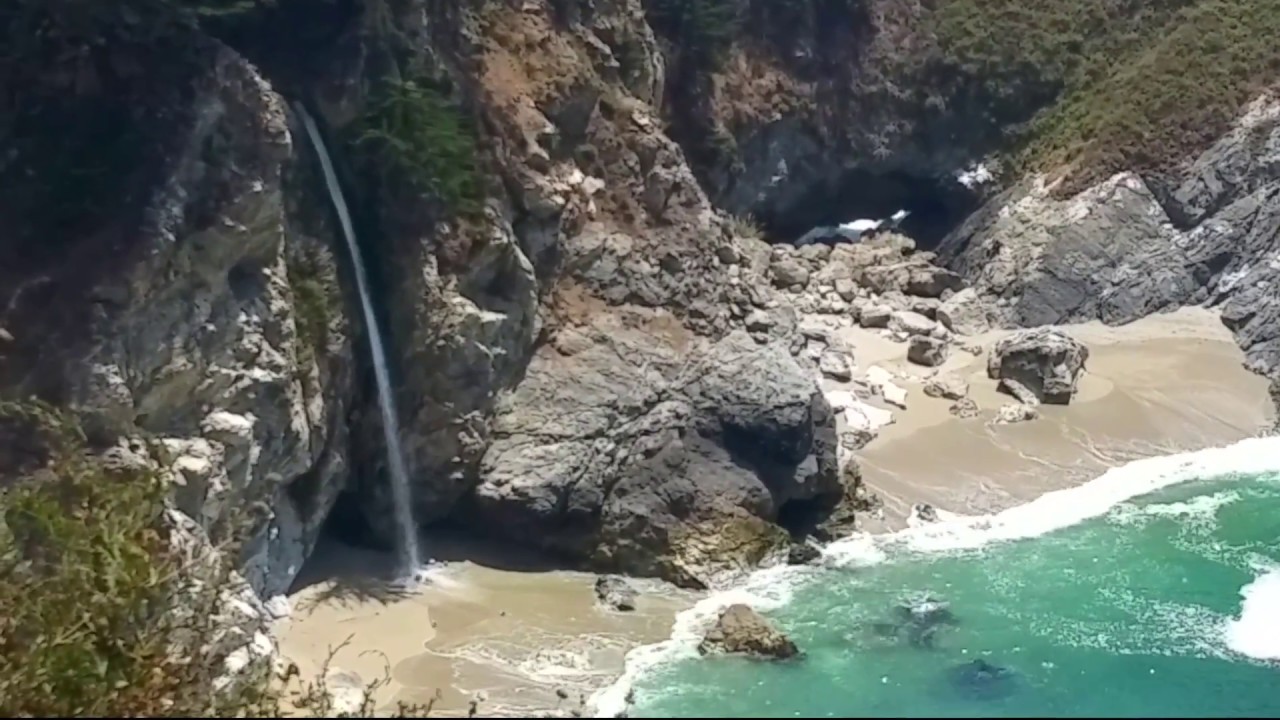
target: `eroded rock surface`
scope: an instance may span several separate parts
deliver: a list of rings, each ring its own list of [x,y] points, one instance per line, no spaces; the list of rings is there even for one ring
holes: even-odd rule
[[[0,282],[0,306],[15,340],[0,357],[5,383],[63,399],[80,413],[96,441],[108,443],[141,432],[158,438],[171,455],[177,506],[206,529],[252,501],[267,501],[272,513],[250,547],[246,575],[260,592],[270,596],[285,591],[306,558],[346,474],[346,410],[350,401],[351,349],[334,254],[314,233],[324,231],[323,199],[299,182],[311,166],[291,134],[284,103],[253,66],[224,46],[194,35],[187,53],[164,68],[145,61],[137,81],[156,83],[146,91],[157,107],[134,107],[149,143],[172,151],[115,179],[119,188],[143,188],[138,195],[120,195],[118,218],[100,228],[101,235],[66,239],[78,248],[17,283]],[[187,83],[193,92],[175,99],[173,83]],[[144,209],[135,215],[126,211],[135,201]],[[116,99],[102,99],[104,114]]]
[[[785,547],[786,534],[776,522],[787,507],[827,511],[841,499],[833,413],[814,382],[782,344],[759,345],[742,331],[715,344],[681,353],[654,344],[606,314],[592,317],[590,326],[564,329],[536,356],[525,379],[500,410],[494,426],[494,443],[485,457],[484,480],[475,494],[475,512],[497,533],[584,560],[599,569],[663,577],[687,585],[707,585],[722,572],[743,570]]]
[[[782,633],[774,628],[770,622],[750,607],[742,604],[734,604],[722,611],[714,627],[709,630],[699,646],[699,653],[706,654],[720,652],[724,653],[741,654],[764,659],[787,659],[799,655],[799,648]]]
[[[1054,328],[1038,328],[1014,333],[997,342],[988,358],[987,375],[1000,382],[1001,387],[1024,403],[1036,401],[1052,404],[1068,404],[1075,394],[1077,382],[1089,356],[1088,348],[1062,330]]]

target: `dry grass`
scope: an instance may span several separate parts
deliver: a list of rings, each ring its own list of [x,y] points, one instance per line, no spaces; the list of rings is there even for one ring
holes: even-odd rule
[[[761,239],[763,236],[763,231],[760,225],[752,215],[745,216],[734,216],[730,217],[730,230],[735,237],[751,239]]]

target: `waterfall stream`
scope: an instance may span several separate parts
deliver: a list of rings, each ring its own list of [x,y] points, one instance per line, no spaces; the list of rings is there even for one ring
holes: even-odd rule
[[[307,134],[320,162],[325,183],[346,241],[357,284],[364,319],[371,347],[371,356],[376,378],[378,400],[382,416],[399,548],[403,570],[406,576],[416,575],[421,565],[416,526],[413,518],[409,480],[400,443],[398,417],[390,384],[384,343],[374,313],[365,269],[348,210],[328,153],[314,120],[300,103],[294,103],[295,108],[303,121]]]

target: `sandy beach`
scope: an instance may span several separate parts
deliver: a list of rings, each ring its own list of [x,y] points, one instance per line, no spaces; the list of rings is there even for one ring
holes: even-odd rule
[[[841,329],[860,369],[878,366],[894,374],[894,381],[908,393],[907,409],[867,401],[894,413],[894,419],[858,456],[866,486],[884,501],[881,511],[863,521],[863,529],[877,531],[901,528],[913,503],[926,502],[946,511],[968,514],[1001,510],[1055,489],[1085,482],[1108,468],[1142,457],[1220,445],[1258,434],[1273,418],[1265,380],[1246,371],[1231,335],[1212,312],[1190,308],[1113,328],[1094,323],[1065,328],[1092,351],[1077,396],[1069,406],[1042,406],[1040,419],[1005,426],[991,423],[999,406],[1012,402],[985,376],[986,354],[1001,331],[966,340],[985,349],[980,355],[956,351],[941,368],[928,369],[906,363],[906,346],[859,327]],[[667,638],[675,614],[697,600],[695,595],[653,583],[636,582],[641,595],[636,613],[620,613],[597,606],[591,574],[550,570],[509,550],[480,549],[439,538],[427,538],[424,548],[444,564],[421,589],[408,595],[388,592],[375,578],[388,568],[389,559],[326,541],[304,571],[291,598],[292,614],[276,628],[282,653],[306,674],[318,672],[333,649],[348,641],[334,656],[330,667],[371,681],[389,670],[392,682],[377,695],[381,705],[427,702],[438,695],[435,715],[466,715],[472,699],[481,698],[477,711],[481,716],[518,716],[578,708],[589,693],[617,676],[629,648]],[[961,420],[948,410],[953,401],[925,396],[922,385],[934,372],[967,378],[979,416]]]

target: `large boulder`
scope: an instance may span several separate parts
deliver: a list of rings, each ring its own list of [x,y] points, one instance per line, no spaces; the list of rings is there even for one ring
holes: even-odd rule
[[[1001,381],[1002,386],[1017,384],[1022,387],[1011,390],[1011,394],[1019,395],[1023,388],[1031,391],[1040,402],[1052,404],[1068,404],[1074,395],[1079,375],[1084,370],[1089,354],[1087,347],[1058,328],[1037,328],[1014,333],[997,342],[988,359],[988,377]]]
[[[642,318],[624,322],[613,314],[594,315],[591,326],[565,329],[534,358],[524,382],[501,403],[472,509],[491,532],[580,560],[599,571],[661,577],[685,586],[702,587],[786,552],[789,536],[779,522],[796,531],[820,519],[843,498],[837,463],[835,417],[811,374],[801,368],[782,341],[761,346],[741,330],[712,345],[686,349],[662,346],[634,329]]]
[[[724,610],[713,627],[708,631],[698,648],[700,653],[705,654],[720,652],[724,653],[743,654],[766,659],[787,659],[800,654],[797,646],[785,635],[776,629],[763,617],[747,605],[734,604]]]
[[[593,587],[598,600],[603,604],[611,608],[622,611],[634,611],[637,596],[637,592],[625,579],[614,576],[600,576]]]

